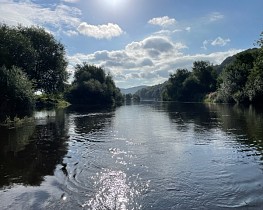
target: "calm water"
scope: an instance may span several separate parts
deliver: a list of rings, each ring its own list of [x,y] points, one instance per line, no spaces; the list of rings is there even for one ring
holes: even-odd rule
[[[127,105],[115,109],[86,111],[63,110],[35,113],[36,122],[19,128],[7,130],[0,129],[0,209],[64,209],[89,209],[93,210],[126,209],[231,209],[263,209],[263,113],[252,107],[246,107],[223,105],[210,105],[185,103],[163,103],[145,102],[137,105]]]

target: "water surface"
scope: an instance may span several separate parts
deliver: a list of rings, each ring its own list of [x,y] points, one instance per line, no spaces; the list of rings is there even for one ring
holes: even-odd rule
[[[143,102],[139,104],[123,106],[115,109],[93,110],[62,110],[36,113],[36,122],[16,129],[1,129],[0,144],[0,209],[123,209],[261,209],[263,205],[263,128],[263,113],[254,107],[245,107],[224,105],[181,103]]]

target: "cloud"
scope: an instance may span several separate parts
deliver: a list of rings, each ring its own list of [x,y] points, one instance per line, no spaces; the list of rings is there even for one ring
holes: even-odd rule
[[[210,22],[214,22],[220,20],[224,18],[224,15],[218,12],[214,12],[208,15],[208,19]]]
[[[77,30],[78,30],[80,34],[84,35],[98,39],[110,39],[121,35],[124,33],[123,31],[117,24],[109,23],[105,25],[91,25],[85,22],[83,22],[78,26]]]
[[[229,38],[223,39],[223,38],[219,36],[220,37],[218,37],[214,40],[205,40],[203,41],[203,45],[204,46],[200,47],[206,50],[207,50],[207,46],[210,45],[214,46],[218,46],[222,47],[226,45],[231,41]]]
[[[190,32],[191,31],[191,27],[186,27],[185,30],[186,31]]]
[[[26,26],[39,25],[46,28],[48,30],[52,30],[57,33],[57,32],[61,32],[68,36],[75,36],[81,34],[99,39],[110,39],[113,37],[119,36],[124,33],[118,25],[111,23],[104,25],[91,25],[85,22],[82,22],[80,18],[82,14],[81,10],[75,7],[69,6],[62,4],[54,5],[51,7],[46,7],[43,5],[37,4],[29,1],[2,0],[5,1],[1,3],[0,12],[0,22],[15,26],[19,24]],[[63,0],[62,2],[72,3],[77,2],[77,0]]]
[[[194,61],[201,60],[209,61],[214,64],[220,64],[226,57],[231,56],[241,51],[237,49],[206,54],[187,54],[183,52],[187,50],[187,46],[180,42],[176,42],[165,36],[150,36],[140,41],[128,43],[125,48],[121,50],[111,51],[104,50],[95,52],[90,54],[76,54],[68,57],[69,62],[72,66],[83,61],[103,67],[106,71],[110,71],[118,87],[130,87],[144,84],[145,85],[152,85],[161,83],[167,80],[170,74],[174,72],[179,68],[187,68],[190,70]],[[213,40],[209,42],[211,44]]]
[[[64,35],[65,34],[70,37],[73,36],[77,36],[79,33],[77,31],[73,30],[66,30],[68,31],[64,31]]]
[[[80,1],[78,0],[63,0],[63,2],[72,3],[76,3]]]
[[[222,37],[218,37],[210,43],[212,44],[210,45],[217,46],[215,45],[221,46],[225,46],[229,41],[230,43],[230,39],[229,38],[225,39],[221,38]]]
[[[1,3],[0,12],[1,16],[0,17],[0,21],[9,25],[16,25],[20,24],[26,26],[36,25],[40,25],[47,28],[55,28],[57,32],[57,30],[62,30],[62,28],[66,28],[69,33],[75,29],[81,22],[79,18],[81,14],[81,12],[78,8],[72,7],[67,6],[62,4],[56,5],[52,8],[46,7],[42,5],[36,4],[30,1],[23,1],[5,0]]]
[[[162,16],[164,17],[160,17],[154,18],[148,21],[148,23],[154,25],[158,25],[162,27],[167,27],[175,24],[176,22],[177,21],[173,18],[169,18],[168,16]]]

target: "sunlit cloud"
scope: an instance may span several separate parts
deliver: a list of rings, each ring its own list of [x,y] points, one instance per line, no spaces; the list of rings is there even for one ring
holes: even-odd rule
[[[229,41],[230,43],[230,39],[229,38],[225,39],[221,38],[222,37],[218,37],[210,43],[212,44],[210,45],[217,46],[215,45],[221,46],[225,46]]]
[[[81,0],[63,0],[63,2],[72,3],[76,3],[80,1]]]
[[[149,24],[156,25],[163,27],[167,27],[175,24],[176,22],[177,21],[173,18],[169,18],[168,16],[163,16],[165,17],[160,17],[154,18],[148,21]]]
[[[111,72],[118,87],[130,87],[138,85],[150,85],[162,83],[168,79],[170,74],[174,72],[179,68],[187,68],[190,70],[194,61],[201,60],[209,61],[214,64],[220,64],[226,57],[231,56],[241,51],[240,49],[236,49],[206,54],[187,54],[183,51],[188,50],[187,46],[180,42],[175,42],[166,36],[150,36],[140,41],[128,43],[125,48],[121,50],[111,51],[105,50],[96,52],[89,54],[76,54],[68,57],[70,63],[80,63],[84,61],[90,63],[103,67],[107,71]]]
[[[77,30],[78,30],[80,34],[84,35],[98,39],[110,39],[121,35],[124,33],[122,29],[117,24],[109,23],[105,25],[91,25],[85,22],[83,22],[78,26]]]
[[[81,22],[79,17],[81,16],[81,11],[77,8],[61,4],[55,6],[51,8],[42,6],[34,3],[30,1],[19,1],[19,2],[11,0],[4,0],[4,2],[1,2],[0,12],[1,14],[0,18],[0,22],[10,25],[16,25],[20,24],[24,26],[39,25],[48,28],[56,28],[56,30],[65,30],[62,28],[67,28],[68,30],[72,30],[78,26]]]

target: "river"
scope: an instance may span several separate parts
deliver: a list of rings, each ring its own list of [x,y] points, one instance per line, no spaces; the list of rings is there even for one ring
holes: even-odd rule
[[[148,209],[160,210],[165,209],[263,209],[263,112],[253,107],[244,107],[236,105],[187,103],[140,102],[142,103],[101,110],[59,110],[36,112],[34,123],[11,129],[0,129],[0,210],[11,209],[52,209],[56,210],[73,209],[110,210],[117,209],[125,210]]]

